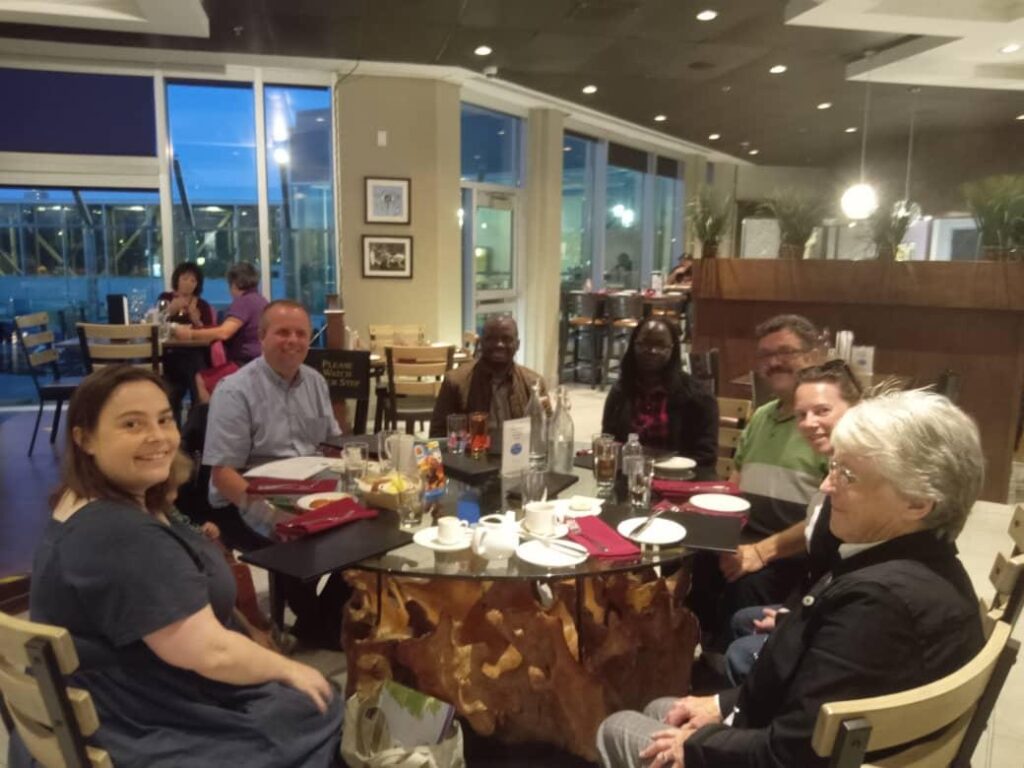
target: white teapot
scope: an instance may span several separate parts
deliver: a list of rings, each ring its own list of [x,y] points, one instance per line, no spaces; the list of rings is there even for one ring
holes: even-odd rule
[[[514,554],[519,544],[519,528],[512,511],[502,514],[493,514],[482,517],[474,530],[472,545],[473,553],[488,559],[507,559]]]

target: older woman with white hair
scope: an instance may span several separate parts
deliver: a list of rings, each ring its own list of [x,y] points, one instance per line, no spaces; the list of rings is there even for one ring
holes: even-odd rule
[[[842,543],[836,565],[806,593],[790,603],[790,613],[779,624],[742,687],[708,697],[663,698],[649,704],[644,713],[619,712],[604,721],[598,734],[598,747],[605,766],[756,767],[825,766],[828,762],[814,753],[809,743],[819,708],[824,702],[888,694],[926,684],[959,669],[979,651],[984,644],[976,596],[952,544],[962,529],[982,483],[983,460],[977,427],[968,416],[940,395],[922,391],[894,392],[861,402],[849,410],[832,432],[833,460],[822,488],[832,499],[831,531]]]

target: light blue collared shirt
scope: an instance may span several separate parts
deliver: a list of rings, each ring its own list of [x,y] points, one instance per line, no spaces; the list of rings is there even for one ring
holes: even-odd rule
[[[326,381],[315,369],[303,365],[292,382],[287,382],[260,356],[220,382],[215,390],[211,400],[203,456],[203,465],[231,467],[238,470],[273,459],[315,455],[320,442],[342,435],[334,415]],[[230,503],[210,483],[209,500],[213,507],[222,507]]]

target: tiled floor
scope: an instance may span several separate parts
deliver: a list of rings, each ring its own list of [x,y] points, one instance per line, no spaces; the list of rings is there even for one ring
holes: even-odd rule
[[[0,576],[24,570],[31,562],[31,552],[46,519],[45,494],[57,478],[59,451],[51,452],[46,433],[41,433],[35,456],[29,460],[24,453],[34,414],[23,413],[0,413],[0,526]],[[1019,713],[1024,710],[1024,663],[1023,659],[1012,671],[998,703],[993,720],[977,750],[973,762],[974,768],[1021,768],[1024,762],[1024,720]],[[1010,514],[1008,506],[983,503],[978,504],[958,542],[965,565],[979,595],[991,594],[988,577],[995,551],[1008,549],[1007,528]],[[576,441],[585,442],[599,429],[605,394],[581,385],[570,386]],[[344,655],[327,652],[310,652],[299,656],[340,683],[344,682]],[[470,761],[476,765],[526,766],[565,765],[565,760],[553,762],[537,755],[518,755],[510,748],[502,758],[492,757]],[[1018,464],[1015,475],[1017,498],[1024,503],[1024,466]],[[6,768],[6,736],[0,728],[0,768]],[[265,594],[265,579],[256,572],[257,587]],[[1015,637],[1024,640],[1024,625],[1018,625]]]

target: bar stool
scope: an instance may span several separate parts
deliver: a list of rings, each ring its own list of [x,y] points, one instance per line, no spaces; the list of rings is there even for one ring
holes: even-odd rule
[[[657,299],[649,305],[650,309],[649,316],[657,316],[664,317],[679,326],[682,331],[680,324],[684,309],[686,298],[682,296],[666,296]]]
[[[578,374],[580,363],[580,348],[581,336],[587,334],[589,338],[590,364],[590,385],[596,387],[599,381],[600,373],[601,342],[606,329],[606,320],[604,316],[605,297],[594,293],[572,292],[569,295],[568,318],[568,333],[573,345],[572,356],[572,365],[573,381],[578,381]]]
[[[612,295],[607,298],[606,309],[608,327],[605,339],[605,347],[603,364],[602,387],[608,383],[612,357],[616,357],[617,361],[616,368],[618,369],[622,353],[616,354],[616,343],[628,342],[631,334],[644,318],[644,308],[643,299],[639,294],[632,295]]]

